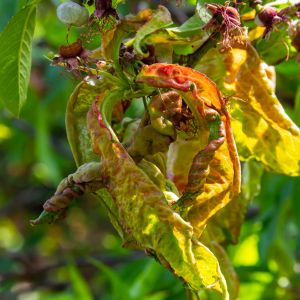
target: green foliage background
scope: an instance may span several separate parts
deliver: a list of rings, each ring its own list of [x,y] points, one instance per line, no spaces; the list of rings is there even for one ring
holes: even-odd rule
[[[1,108],[0,117],[0,162],[1,168],[0,181],[0,299],[45,300],[133,299],[146,300],[170,300],[185,299],[185,293],[182,285],[168,272],[142,252],[134,252],[123,249],[120,241],[103,210],[96,201],[80,198],[74,204],[65,220],[60,223],[49,226],[30,227],[29,220],[38,215],[44,201],[52,195],[59,180],[76,169],[66,138],[64,119],[66,102],[77,81],[67,73],[56,67],[50,66],[50,62],[46,59],[50,52],[56,53],[59,45],[66,42],[67,28],[56,19],[55,7],[60,1],[43,0],[39,6],[34,39],[31,76],[28,98],[19,119],[13,118],[7,110]],[[293,300],[300,299],[300,178],[290,178],[263,172],[260,193],[254,197],[247,212],[246,219],[238,245],[228,247],[228,252],[240,278],[240,300],[265,300],[272,299]],[[299,67],[295,61],[286,61],[277,66],[277,95],[294,121],[300,126],[300,96]],[[0,29],[2,30],[7,22],[23,5],[27,1],[4,0],[0,1]],[[178,22],[193,11],[192,2],[179,9],[170,1],[165,3],[174,14]],[[126,1],[130,4],[123,4],[118,8],[121,15],[136,11],[148,1]],[[73,28],[69,34],[69,40],[73,42],[78,33]],[[259,187],[257,182],[249,182],[249,189]],[[203,294],[201,299],[214,299]],[[150,2],[155,6],[155,1]]]

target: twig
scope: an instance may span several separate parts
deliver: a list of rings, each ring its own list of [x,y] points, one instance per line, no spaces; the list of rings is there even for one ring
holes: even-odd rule
[[[187,297],[188,300],[200,300],[200,298],[197,292],[194,291],[190,289],[190,288],[186,286],[185,288]]]

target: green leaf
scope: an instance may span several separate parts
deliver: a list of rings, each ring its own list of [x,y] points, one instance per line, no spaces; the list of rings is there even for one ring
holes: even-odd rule
[[[130,295],[136,299],[144,299],[144,295],[145,296],[152,290],[155,285],[157,278],[158,273],[161,268],[157,262],[153,260],[151,260],[145,267],[143,271],[138,277],[132,285],[130,291]]]
[[[208,12],[205,7],[205,3],[208,3],[208,1],[200,0],[197,3],[196,7],[196,11],[204,24],[208,22],[211,18],[211,16]],[[214,3],[218,3],[218,1],[213,1]]]
[[[291,39],[289,36],[288,31],[289,25],[285,23],[282,23],[276,26],[276,30],[273,30],[268,38],[262,39],[262,38],[257,41],[255,45],[257,51],[263,61],[270,65],[275,65],[279,64],[285,60],[287,60],[295,50],[291,45]]]
[[[174,52],[178,55],[187,55],[192,53],[198,49],[207,39],[210,35],[201,27],[205,24],[197,11],[195,14],[179,27],[161,28],[152,33],[144,38],[143,42],[147,44],[155,44],[156,55],[158,55],[157,51],[157,47],[165,48],[173,46],[174,48]],[[158,62],[168,62],[167,60],[163,61],[158,57]]]
[[[93,300],[93,297],[86,282],[80,273],[77,268],[74,264],[70,264],[68,267],[69,274],[73,289],[75,298],[76,299]]]
[[[88,134],[88,131],[86,123],[86,115],[92,102],[93,102],[100,90],[96,87],[92,87],[87,82],[82,82],[76,87],[71,96],[69,100],[67,105],[66,116],[66,127],[68,140],[77,166],[79,166],[84,163],[92,161],[97,161],[97,156],[93,153]]]
[[[161,29],[170,25],[173,23],[169,12],[165,7],[161,6],[159,6],[158,10],[154,13],[150,21],[148,22],[139,29],[136,34],[135,40],[133,45],[138,54],[144,55],[145,54],[142,50],[141,48],[143,39],[148,35],[159,29]]]
[[[112,287],[113,293],[113,299],[118,300],[122,300],[124,299],[129,300],[133,300],[136,298],[134,298],[130,295],[128,287],[124,284],[122,280],[119,276],[117,272],[107,266],[101,262],[94,259],[89,259],[89,260],[94,266],[98,268],[109,281]],[[79,298],[82,299],[86,299],[84,298]]]
[[[32,42],[35,25],[36,9],[36,5],[29,5],[18,12],[10,21],[4,29],[0,36],[0,63],[1,67],[0,74],[0,98],[8,109],[15,115],[18,116],[21,108],[25,101],[27,96],[27,90],[30,78],[31,58]]]

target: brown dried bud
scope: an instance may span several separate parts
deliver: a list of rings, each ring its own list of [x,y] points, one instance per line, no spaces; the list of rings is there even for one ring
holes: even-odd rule
[[[77,41],[69,45],[64,45],[60,46],[59,50],[59,54],[64,58],[73,58],[77,56],[79,56],[83,49],[82,45],[82,41],[79,39],[77,39]]]
[[[238,41],[240,37],[245,36],[241,26],[240,16],[236,8],[231,7],[227,4],[223,6],[218,4],[207,4],[206,7],[213,15],[211,19],[204,27],[204,29],[212,30],[216,32],[220,32],[222,35],[222,43],[224,48],[230,47],[232,41],[235,37]]]
[[[256,24],[260,26],[269,27],[273,25],[274,21],[276,21],[277,17],[277,11],[275,8],[268,6],[267,6],[263,8],[262,11],[258,13],[255,19],[256,23]]]

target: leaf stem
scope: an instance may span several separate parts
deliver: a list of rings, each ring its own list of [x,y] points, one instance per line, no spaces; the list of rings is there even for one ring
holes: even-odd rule
[[[187,286],[185,287],[187,298],[187,300],[200,300],[200,298],[197,292],[196,292],[192,290],[188,287]]]

